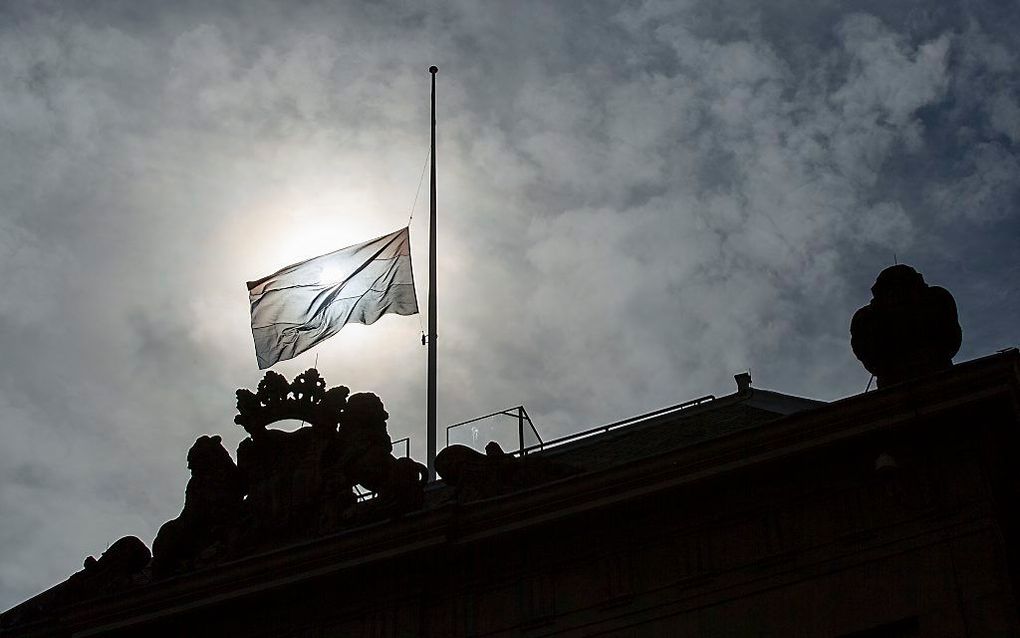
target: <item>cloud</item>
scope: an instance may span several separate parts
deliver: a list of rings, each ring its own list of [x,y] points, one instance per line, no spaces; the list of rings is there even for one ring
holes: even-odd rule
[[[1017,17],[984,3],[860,5],[827,2],[762,5],[690,2],[480,5],[385,2],[361,5],[245,3],[229,12],[218,6],[92,3],[89,8],[10,3],[0,25],[0,266],[7,282],[0,303],[4,424],[0,461],[1,607],[9,606],[59,580],[124,533],[150,540],[160,524],[177,513],[187,478],[185,454],[198,433],[217,433],[233,448],[242,433],[232,424],[234,388],[257,384],[243,283],[294,261],[389,231],[407,222],[428,142],[428,64],[439,64],[440,421],[449,423],[524,402],[546,439],[708,393],[729,393],[732,374],[750,367],[757,385],[827,399],[861,391],[868,377],[849,352],[847,326],[878,271],[896,255],[957,295],[965,327],[965,358],[1015,343],[1017,257],[1006,240],[1017,233]],[[424,358],[419,319],[388,317],[371,327],[351,326],[311,354],[279,367],[289,377],[318,360],[327,381],[381,394],[395,438],[413,434],[412,454],[423,457]],[[414,264],[424,296],[427,192],[420,192],[412,225]]]

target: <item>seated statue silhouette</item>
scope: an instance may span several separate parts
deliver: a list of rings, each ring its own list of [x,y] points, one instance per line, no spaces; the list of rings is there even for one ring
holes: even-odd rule
[[[387,412],[378,396],[368,393],[350,394],[344,385],[328,389],[316,369],[309,369],[289,383],[283,376],[269,370],[254,391],[238,389],[236,422],[249,434],[238,446],[236,466],[222,445],[219,436],[200,436],[188,453],[188,465],[192,475],[187,485],[184,508],[178,517],[162,525],[153,544],[153,576],[160,578],[293,540],[329,533],[354,520],[356,500],[353,489],[358,483],[378,494],[371,511],[395,516],[422,506],[427,468],[411,459],[397,459],[392,456],[392,443],[386,429]],[[290,432],[267,427],[282,420],[300,420],[310,425]]]
[[[949,368],[961,345],[962,331],[958,321],[955,301],[949,291],[937,286],[929,286],[914,268],[901,264],[884,269],[879,275],[871,289],[873,296],[869,304],[859,309],[853,317],[850,328],[852,351],[870,373],[876,376],[879,388]]]
[[[67,608],[101,596],[114,595],[136,586],[150,582],[150,574],[146,568],[150,562],[150,551],[141,540],[134,536],[124,536],[109,546],[98,559],[88,555],[84,562],[83,569],[71,575],[68,579],[4,613],[0,622],[0,636],[7,636],[6,629],[66,613]]]
[[[187,455],[188,465],[192,475],[186,487],[184,508],[178,517],[165,523],[160,529],[153,543],[153,572],[158,577],[194,568],[221,556],[226,550],[236,532],[245,493],[245,486],[240,472],[221,443],[221,436],[203,436],[197,439]]]
[[[459,500],[468,501],[498,496],[534,487],[577,474],[581,470],[569,464],[539,456],[527,456],[517,457],[506,453],[496,441],[490,441],[485,447],[485,455],[463,445],[450,445],[436,456],[436,469],[444,481],[453,487]]]
[[[339,446],[342,457],[340,464],[344,472],[354,484],[359,484],[378,494],[382,505],[391,507],[398,513],[421,507],[427,478],[427,467],[408,458],[393,458],[392,453],[392,443],[386,429],[388,415],[379,397],[371,393],[359,393],[351,396],[341,416],[339,428]]]

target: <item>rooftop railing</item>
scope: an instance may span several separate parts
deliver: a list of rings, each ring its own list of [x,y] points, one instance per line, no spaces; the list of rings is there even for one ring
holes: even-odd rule
[[[446,429],[446,448],[453,444],[461,444],[480,451],[491,441],[497,442],[504,450],[515,454],[522,453],[525,449],[539,447],[544,443],[524,405],[520,405],[450,425]]]
[[[462,444],[482,452],[489,441],[496,441],[507,452],[521,457],[532,452],[562,445],[621,428],[655,420],[715,400],[716,396],[710,394],[674,405],[631,417],[548,441],[543,441],[534,423],[523,406],[506,409],[448,426],[446,432],[446,448],[453,444]]]
[[[515,456],[524,456],[533,452],[557,447],[622,428],[654,421],[715,400],[715,395],[710,394],[701,397],[603,425],[548,441],[543,440],[529,414],[523,405],[498,411],[451,425],[446,428],[446,447],[455,444],[465,445],[484,454],[484,447],[491,441],[496,441],[506,452]],[[398,456],[409,457],[409,437],[393,441],[395,457],[399,446],[404,452]],[[362,501],[374,498],[375,494],[366,490],[360,486],[356,486],[357,500]]]
[[[661,418],[715,400],[716,396],[710,394],[678,404],[624,419],[583,431],[568,435],[546,442],[540,442],[535,445],[523,447],[519,450],[519,455],[525,455],[533,451],[555,447],[621,428]]]

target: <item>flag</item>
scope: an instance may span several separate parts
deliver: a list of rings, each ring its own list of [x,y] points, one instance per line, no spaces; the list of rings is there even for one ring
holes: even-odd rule
[[[259,368],[265,369],[280,361],[290,359],[337,333],[348,322],[371,324],[387,313],[410,315],[418,312],[410,259],[409,229],[405,227],[387,235],[288,266],[269,276],[247,283],[251,308],[252,329]]]

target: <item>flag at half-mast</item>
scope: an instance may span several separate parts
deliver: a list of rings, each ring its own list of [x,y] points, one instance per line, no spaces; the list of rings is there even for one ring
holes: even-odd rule
[[[247,283],[251,308],[252,329],[259,368],[265,369],[280,361],[291,359],[337,333],[347,323],[372,324],[387,312],[402,315],[416,314],[418,310],[410,258],[409,229],[405,227],[387,235],[293,264],[258,280]]]

